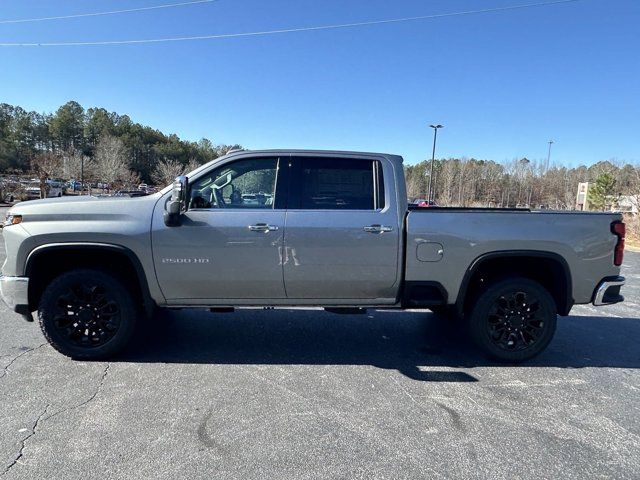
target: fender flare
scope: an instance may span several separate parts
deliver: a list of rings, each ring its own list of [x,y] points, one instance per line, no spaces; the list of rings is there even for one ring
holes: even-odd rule
[[[573,289],[571,271],[565,258],[556,253],[547,251],[529,250],[502,250],[484,253],[475,258],[465,273],[459,289],[457,298],[455,303],[456,311],[461,315],[463,312],[464,300],[465,300],[471,279],[483,263],[496,258],[513,257],[538,258],[550,259],[560,264],[564,273],[566,284],[566,294],[562,304],[558,306],[558,313],[562,315],[567,315],[574,304],[574,300],[572,296]]]
[[[92,242],[63,242],[61,243],[53,243],[40,245],[29,252],[25,265],[25,276],[30,277],[35,259],[40,255],[58,250],[92,249],[96,249],[114,252],[125,255],[131,262],[135,270],[142,297],[145,313],[150,314],[155,306],[155,302],[151,296],[147,279],[145,272],[139,259],[133,251],[126,247],[115,244]]]

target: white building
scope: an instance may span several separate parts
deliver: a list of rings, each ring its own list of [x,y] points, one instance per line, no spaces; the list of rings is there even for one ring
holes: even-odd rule
[[[575,205],[576,210],[585,211],[589,210],[588,197],[589,182],[582,182],[578,184],[578,188],[576,200],[576,207]]]
[[[627,195],[623,195],[618,198],[616,204],[616,208],[611,209],[619,212],[626,213],[638,214],[640,200],[640,196]]]

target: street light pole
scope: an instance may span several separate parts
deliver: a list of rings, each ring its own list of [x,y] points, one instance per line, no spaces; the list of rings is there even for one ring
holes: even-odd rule
[[[554,142],[553,140],[549,140],[548,142],[549,146],[548,149],[548,153],[546,165],[545,171],[548,171],[550,163],[551,146]]]
[[[430,125],[430,127],[434,129],[434,135],[432,155],[431,163],[430,168],[430,174],[429,179],[428,190],[427,205],[429,205],[432,198],[432,192],[433,194],[432,186],[433,173],[434,169],[435,153],[436,146],[437,132],[439,128],[443,128],[443,125],[438,124],[436,125]],[[434,182],[433,187],[435,190],[435,184]]]

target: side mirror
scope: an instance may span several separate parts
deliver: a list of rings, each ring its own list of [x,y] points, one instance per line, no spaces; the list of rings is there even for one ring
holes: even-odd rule
[[[164,217],[165,225],[172,227],[181,225],[181,216],[187,209],[187,202],[186,198],[188,189],[188,178],[185,176],[178,176],[174,182],[172,188],[171,197],[165,206]]]

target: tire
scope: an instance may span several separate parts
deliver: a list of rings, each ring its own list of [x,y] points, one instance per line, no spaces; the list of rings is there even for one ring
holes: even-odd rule
[[[530,359],[541,353],[548,345],[552,339],[556,329],[557,319],[556,305],[548,291],[537,282],[521,277],[511,277],[492,284],[478,296],[469,316],[469,332],[472,340],[488,356],[499,361],[516,363]]]
[[[122,282],[109,274],[98,270],[80,269],[63,273],[52,281],[45,289],[39,302],[38,313],[40,327],[45,337],[56,350],[66,356],[81,360],[95,360],[109,358],[122,351],[129,342],[135,329],[138,313],[132,297]]]

